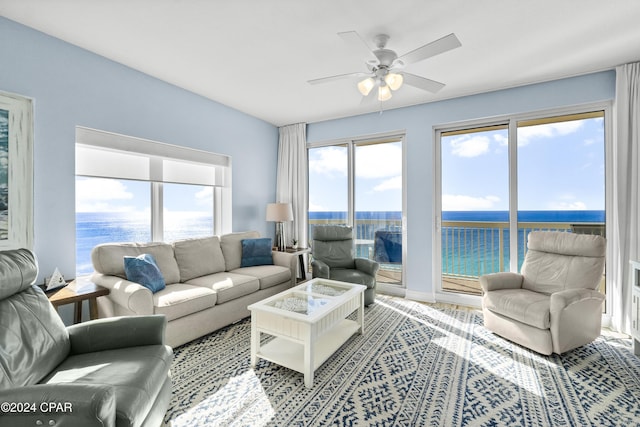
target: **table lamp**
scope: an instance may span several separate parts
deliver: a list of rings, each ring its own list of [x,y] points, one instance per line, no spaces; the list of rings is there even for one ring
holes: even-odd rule
[[[279,251],[284,251],[286,248],[286,243],[284,225],[284,221],[293,221],[293,213],[291,203],[270,203],[267,205],[266,216],[266,220],[276,222],[276,245]]]

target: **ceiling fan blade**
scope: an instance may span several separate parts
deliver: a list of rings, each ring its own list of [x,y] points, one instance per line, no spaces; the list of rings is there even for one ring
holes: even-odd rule
[[[360,36],[356,31],[339,32],[338,34],[354,53],[358,53],[363,55],[365,57],[365,61],[372,60],[378,62],[378,59],[373,53],[366,43]]]
[[[409,73],[402,73],[404,83],[432,93],[435,93],[442,89],[445,85],[445,84],[429,79]]]
[[[316,79],[308,80],[307,82],[312,85],[326,83],[344,79],[349,78],[369,76],[369,73],[359,72],[351,73],[344,74],[325,77]]]
[[[462,46],[461,43],[454,33],[450,34],[416,49],[403,55],[398,58],[399,59],[406,64],[414,63]]]

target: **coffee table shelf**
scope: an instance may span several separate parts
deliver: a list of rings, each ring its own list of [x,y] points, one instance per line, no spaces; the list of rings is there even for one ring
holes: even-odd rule
[[[276,337],[268,343],[261,347],[257,357],[276,363],[287,368],[305,374],[304,355],[304,343],[281,337]],[[345,319],[336,325],[319,337],[314,346],[314,364],[311,370],[315,371],[318,368],[354,334],[358,331],[359,327],[358,323],[351,320]]]
[[[364,333],[364,294],[365,286],[317,278],[249,306],[251,313],[251,366],[255,368],[258,357],[304,374],[305,387],[312,388],[314,371],[320,366],[355,333]],[[263,333],[276,337],[264,345],[261,345],[261,337]],[[356,321],[347,318],[357,310]]]

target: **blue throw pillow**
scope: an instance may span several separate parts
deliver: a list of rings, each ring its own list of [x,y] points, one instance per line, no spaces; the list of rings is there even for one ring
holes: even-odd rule
[[[150,254],[142,254],[137,257],[125,256],[124,259],[124,268],[127,280],[138,283],[155,293],[165,288],[166,283],[154,257]]]
[[[242,245],[242,254],[241,267],[245,267],[261,265],[273,265],[272,250],[272,240],[269,238],[257,238],[255,239],[244,239],[241,241]]]

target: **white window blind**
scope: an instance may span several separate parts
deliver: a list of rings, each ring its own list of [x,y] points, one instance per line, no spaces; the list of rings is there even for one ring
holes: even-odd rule
[[[76,127],[76,175],[109,178],[212,186],[223,187],[230,185],[227,179],[231,161],[229,156],[162,143],[143,139],[81,127]]]

